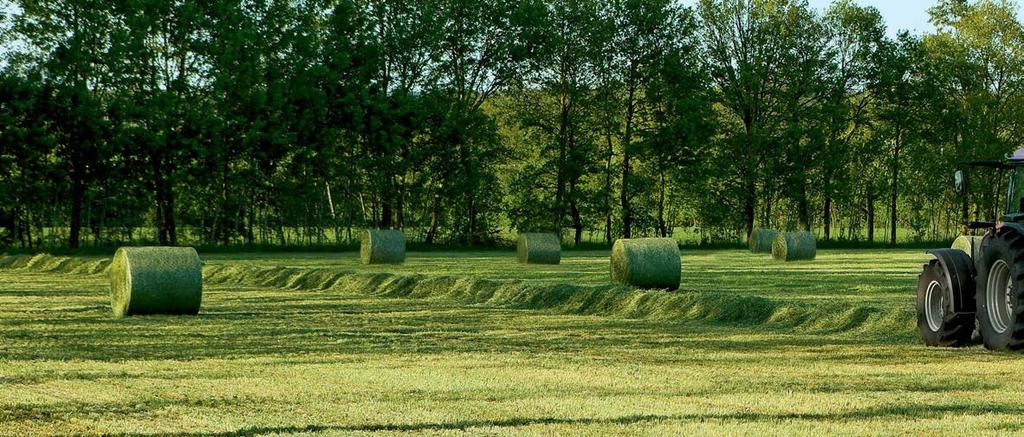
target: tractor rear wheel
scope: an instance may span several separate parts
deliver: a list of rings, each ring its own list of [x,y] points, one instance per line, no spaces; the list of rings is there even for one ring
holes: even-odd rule
[[[950,285],[958,283],[950,279],[950,274],[938,260],[933,260],[924,266],[922,273],[919,278],[919,285],[917,293],[917,310],[918,326],[922,337],[928,346],[951,347],[961,347],[970,345],[975,327],[975,318],[973,314],[967,313],[956,313],[953,309],[953,304],[948,297],[961,292],[957,290],[949,290]]]
[[[1017,350],[1024,349],[1024,234],[1014,228],[1004,227],[997,230],[994,235],[985,246],[981,261],[978,266],[976,293],[978,328],[986,347],[995,350]]]

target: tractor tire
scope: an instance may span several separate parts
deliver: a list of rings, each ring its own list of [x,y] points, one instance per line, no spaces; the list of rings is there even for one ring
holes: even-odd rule
[[[953,309],[953,304],[948,297],[961,290],[948,290],[949,285],[958,283],[949,279],[949,274],[938,260],[933,260],[924,266],[920,276],[917,294],[917,315],[919,331],[927,346],[938,347],[964,347],[972,344],[972,336],[975,330],[975,315],[968,313],[956,313]]]
[[[1024,234],[1014,228],[1002,227],[987,241],[978,266],[975,297],[977,306],[978,329],[986,348],[994,350],[1017,350],[1024,349]]]

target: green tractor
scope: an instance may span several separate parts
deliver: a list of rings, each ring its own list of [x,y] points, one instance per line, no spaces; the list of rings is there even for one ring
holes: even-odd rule
[[[1024,350],[1024,148],[1002,161],[970,162],[967,166],[993,168],[1008,171],[1009,177],[1005,214],[999,222],[972,222],[965,225],[971,230],[984,230],[984,236],[970,240],[972,249],[947,249],[928,251],[935,257],[924,268],[919,278],[917,297],[918,327],[926,344],[930,346],[958,347],[974,344],[978,336],[986,347],[995,350]],[[969,193],[967,174],[962,169],[955,173],[956,189],[962,197]]]

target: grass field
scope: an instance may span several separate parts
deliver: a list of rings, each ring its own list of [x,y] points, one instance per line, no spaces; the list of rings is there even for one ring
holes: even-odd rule
[[[816,262],[782,264],[741,251],[683,252],[683,289],[674,293],[635,290],[609,285],[607,252],[566,252],[561,266],[520,266],[512,253],[411,253],[403,266],[360,266],[356,254],[206,255],[204,304],[200,316],[111,319],[105,262],[100,258],[9,257],[0,259],[0,434],[198,435],[412,433],[445,434],[812,434],[1017,434],[1024,431],[1022,356],[988,352],[978,347],[960,350],[925,348],[918,343],[912,306],[917,274],[927,256],[919,251],[821,251]]]

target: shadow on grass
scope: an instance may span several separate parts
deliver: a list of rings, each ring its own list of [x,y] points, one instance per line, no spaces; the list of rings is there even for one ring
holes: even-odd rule
[[[612,285],[592,286],[465,277],[356,272],[344,269],[309,267],[262,267],[247,265],[215,265],[204,268],[206,287],[203,310],[198,317],[153,316],[114,320],[106,309],[107,293],[97,276],[59,275],[62,290],[49,290],[58,279],[40,274],[25,276],[35,287],[0,286],[1,297],[39,297],[30,307],[0,308],[0,335],[9,341],[0,344],[0,359],[89,359],[93,360],[226,358],[314,353],[490,352],[543,350],[577,352],[595,348],[660,350],[695,347],[720,352],[757,352],[789,347],[821,347],[830,345],[916,343],[912,306],[883,305],[817,297],[805,300],[766,297],[745,291],[772,286],[773,293],[786,295],[790,283],[805,281],[823,289],[840,283],[819,272],[750,271],[734,260],[729,271],[695,272],[691,283],[723,284],[720,291],[685,290],[677,292],[652,291]],[[94,272],[105,267],[104,260],[40,256],[0,258],[0,267],[52,273]],[[723,258],[747,260],[747,255],[728,253]],[[880,287],[892,284],[893,278],[876,279]],[[39,308],[51,301],[54,309]]]
[[[28,313],[0,319],[0,335],[6,339],[0,347],[0,360],[52,360],[81,359],[105,361],[160,359],[194,359],[283,356],[295,354],[465,353],[542,350],[572,354],[601,348],[652,352],[694,348],[710,352],[741,352],[749,354],[792,348],[814,348],[857,345],[865,346],[907,342],[903,336],[822,335],[811,329],[736,323],[726,316],[723,321],[689,320],[644,320],[609,317],[591,317],[534,310],[491,308],[453,307],[444,302],[415,299],[348,299],[327,295],[315,300],[285,299],[267,305],[263,298],[235,302],[227,306],[214,305],[196,317],[155,316],[113,320],[102,307],[64,312]],[[850,360],[864,358],[855,354]]]
[[[792,421],[803,421],[832,423],[836,422],[886,419],[907,417],[917,419],[938,418],[949,414],[964,415],[998,414],[1017,415],[1024,413],[1024,407],[990,403],[961,405],[954,404],[936,405],[921,404],[884,406],[836,413],[749,413],[662,415],[632,415],[609,418],[558,418],[554,417],[516,418],[497,420],[468,420],[433,423],[340,425],[326,425],[316,424],[274,427],[248,427],[229,432],[148,434],[142,433],[112,434],[126,437],[159,436],[187,436],[226,437],[268,434],[286,434],[328,432],[412,432],[435,431],[467,431],[480,428],[511,428],[552,425],[580,426],[599,425],[626,426],[652,422],[706,422],[710,421],[733,422],[773,423]]]

